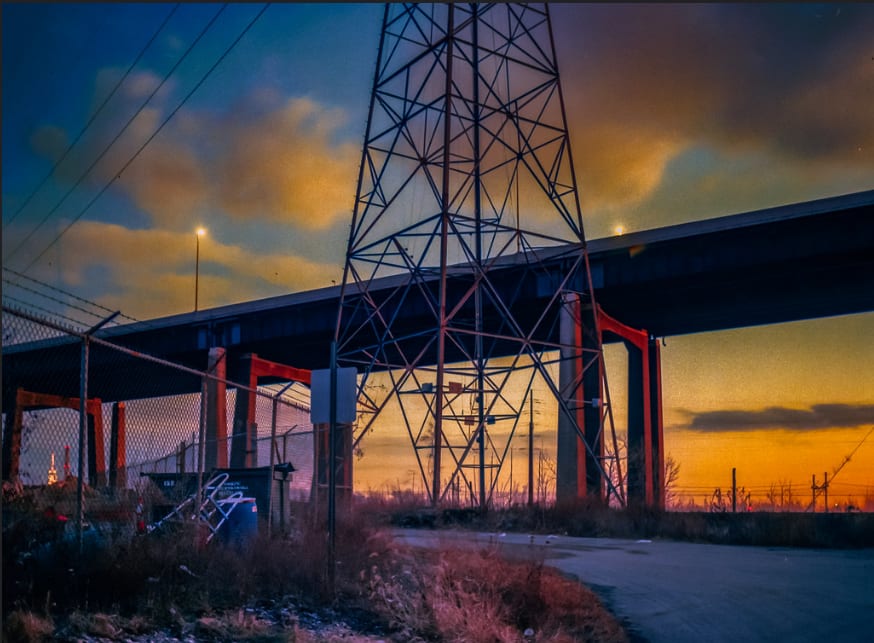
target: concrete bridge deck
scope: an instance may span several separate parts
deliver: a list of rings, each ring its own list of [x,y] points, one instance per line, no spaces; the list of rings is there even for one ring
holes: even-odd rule
[[[596,299],[607,313],[631,326],[645,329],[657,337],[863,312],[874,310],[874,190],[589,241],[588,246]],[[210,346],[227,348],[231,379],[236,359],[253,352],[266,359],[303,368],[327,368],[329,347],[334,332],[340,288],[335,286],[119,326],[99,331],[98,336],[115,343],[197,369],[205,369]],[[74,396],[78,395],[79,343],[72,338],[3,347],[3,393],[10,385],[36,388],[50,370],[55,394]],[[156,367],[153,376],[138,362],[136,383],[125,377],[127,357],[101,350],[92,353],[91,386],[105,402],[197,391],[201,384],[197,377]],[[556,248],[540,253],[535,275],[529,257],[520,255],[499,270],[498,286],[526,289],[516,301],[539,296],[538,280],[547,279],[550,266],[560,261],[568,249]],[[414,329],[420,321],[413,304],[402,311],[402,323]],[[394,278],[387,278],[377,286],[391,288]],[[4,394],[4,410],[10,396]]]

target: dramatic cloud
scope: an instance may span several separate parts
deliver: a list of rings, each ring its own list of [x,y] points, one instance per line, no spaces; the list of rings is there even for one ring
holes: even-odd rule
[[[874,14],[870,5],[745,4],[634,5],[550,5],[587,236],[609,234],[617,223],[633,230],[872,187],[874,172],[874,52],[871,48]],[[272,42],[256,49],[255,65],[237,61],[247,72],[244,84],[226,67],[180,109],[130,166],[120,169],[173,110],[192,83],[184,72],[159,87],[164,71],[138,71],[128,78],[58,171],[57,194],[65,192],[152,92],[158,91],[76,193],[44,228],[55,227],[58,217],[72,218],[110,180],[112,187],[69,234],[89,218],[157,229],[178,237],[182,256],[190,256],[191,231],[198,223],[225,234],[255,264],[261,248],[272,257],[282,245],[301,257],[328,257],[323,240],[335,240],[351,215],[364,125],[347,122],[355,109],[350,97],[332,90],[349,84],[349,68],[324,62],[290,65],[296,59]],[[40,111],[19,130],[37,155],[54,161],[79,131],[60,112]],[[96,70],[88,66],[92,89],[77,76],[77,86],[90,93],[88,117],[105,100],[125,67]],[[45,229],[15,259],[19,268],[53,236]],[[360,118],[368,99],[365,88],[357,100]],[[38,201],[20,219],[38,219]],[[28,191],[21,188],[9,194],[9,205]],[[223,267],[228,270],[233,251],[228,248]],[[22,237],[14,230],[4,230],[4,237]]]
[[[333,134],[344,121],[341,110],[327,110],[309,98],[290,99],[278,108],[251,120],[231,118],[216,143],[215,161],[211,169],[216,187],[219,204],[234,217],[245,218],[256,216],[267,220],[290,221],[303,228],[318,229],[330,226],[337,218],[350,216],[354,195],[357,162],[360,154],[357,144],[332,142]]]
[[[718,150],[727,160],[751,154],[767,158],[771,166],[793,165],[799,172],[860,168],[874,173],[874,129],[869,108],[874,102],[874,63],[871,46],[874,12],[865,5],[630,5],[598,4],[581,6],[556,6],[554,23],[578,176],[586,208],[608,208],[640,202],[672,176],[668,165],[683,152],[696,148]]]
[[[192,310],[194,294],[194,271],[193,236],[189,233],[179,233],[162,230],[133,230],[117,225],[83,220],[71,229],[64,241],[64,251],[57,265],[43,268],[34,275],[40,279],[53,281],[62,274],[64,287],[89,297],[94,287],[101,290],[100,302],[137,318],[149,318]],[[208,256],[201,255],[199,297],[201,307],[208,307],[326,286],[339,275],[339,266],[319,263],[294,255],[256,252],[210,239]]]
[[[346,120],[341,109],[328,109],[308,97],[282,98],[270,91],[254,92],[219,112],[181,109],[155,138],[148,140],[174,108],[171,83],[165,83],[100,160],[88,178],[94,187],[113,181],[157,226],[176,230],[189,229],[204,213],[221,212],[237,220],[282,223],[308,230],[322,230],[351,215],[359,155],[358,143],[339,141],[337,132]],[[159,77],[146,71],[128,77],[91,130],[59,169],[60,178],[76,182],[160,84]],[[31,145],[38,154],[54,160],[70,133],[48,124],[33,135]],[[112,69],[99,72],[94,95],[94,109],[105,98],[118,78],[118,70]],[[146,147],[126,169],[122,170],[136,151],[148,141]]]
[[[681,413],[689,418],[688,424],[683,427],[689,430],[708,433],[736,431],[752,431],[766,429],[782,429],[800,431],[855,427],[874,423],[874,405],[830,404],[816,404],[807,409],[795,409],[783,407],[770,407],[760,410],[719,410],[700,412],[680,410]]]

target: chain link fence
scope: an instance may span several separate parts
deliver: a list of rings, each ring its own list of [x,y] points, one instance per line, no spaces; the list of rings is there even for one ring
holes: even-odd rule
[[[252,387],[224,379],[209,371],[147,355],[123,344],[123,335],[115,335],[113,340],[4,303],[2,324],[3,350],[3,461],[4,501],[29,492],[42,494],[39,504],[51,505],[52,510],[87,521],[134,524],[135,519],[151,520],[202,487],[214,471],[245,461],[245,469],[263,473],[269,516],[276,525],[284,524],[292,502],[308,502],[312,495],[315,440],[309,417],[309,387],[295,382]],[[241,396],[254,400],[254,424],[235,421]],[[245,446],[244,461],[234,449]]]

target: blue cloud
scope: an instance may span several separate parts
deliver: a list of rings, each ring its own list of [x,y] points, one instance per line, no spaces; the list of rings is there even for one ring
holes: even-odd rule
[[[807,409],[797,409],[775,406],[757,410],[719,410],[699,412],[685,410],[681,411],[690,417],[690,421],[683,428],[694,431],[708,433],[736,431],[750,431],[768,429],[784,429],[798,431],[807,431],[837,428],[852,428],[874,423],[874,404],[816,404]]]

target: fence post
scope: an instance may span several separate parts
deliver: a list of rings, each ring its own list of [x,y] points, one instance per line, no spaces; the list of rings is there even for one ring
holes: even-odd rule
[[[271,434],[269,449],[270,455],[269,464],[270,478],[268,484],[268,503],[267,532],[268,536],[272,535],[273,496],[274,478],[275,452],[276,426],[277,427],[278,398],[285,389],[273,396],[272,403]]]
[[[90,341],[91,335],[118,316],[121,311],[115,311],[92,327],[82,335],[82,347],[80,369],[79,448],[77,494],[77,548],[81,556],[83,544],[82,533],[84,518],[84,509],[83,505],[84,495],[83,491],[86,447],[87,446],[88,412],[88,374]],[[100,440],[104,439],[100,430]],[[99,407],[95,413],[100,413]],[[104,446],[100,444],[101,452]],[[95,480],[89,480],[93,485]],[[98,420],[95,416],[95,425]]]
[[[330,595],[334,597],[336,567],[335,560],[336,510],[336,445],[337,423],[337,349],[336,340],[331,342],[330,365],[330,389],[329,402],[330,406],[329,415],[328,438],[329,442],[328,493],[327,519],[328,525],[328,543],[329,547],[328,558],[329,568],[328,572],[329,590]]]
[[[87,410],[88,386],[89,338],[87,333],[82,339],[80,366],[79,425],[79,443],[78,466],[77,495],[76,509],[77,513],[76,534],[78,553],[82,554],[83,542],[82,534],[84,518],[83,500],[85,496],[83,492],[85,464],[85,456],[87,445]]]
[[[206,424],[207,402],[207,393],[208,381],[206,377],[202,377],[200,407],[198,446],[197,485],[197,492],[195,504],[196,516],[195,537],[199,534],[201,514],[200,508],[203,498],[203,476],[205,467],[206,453]]]
[[[273,502],[274,472],[274,467],[276,463],[276,439],[278,408],[278,404],[280,397],[295,383],[292,381],[287,384],[281,389],[275,393],[272,399],[272,414],[271,427],[270,450],[270,480],[268,490],[268,512],[267,533],[271,536],[272,528]],[[284,516],[285,504],[284,488],[285,482],[285,476],[283,476],[280,500],[282,504],[281,512]],[[283,462],[285,462],[285,452],[283,449]]]

